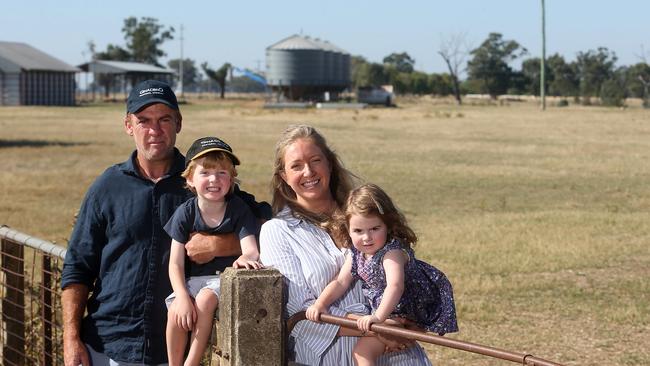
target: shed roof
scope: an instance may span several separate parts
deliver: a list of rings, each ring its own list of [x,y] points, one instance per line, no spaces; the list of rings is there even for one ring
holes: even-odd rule
[[[79,65],[82,70],[91,72],[109,74],[143,73],[158,74],[172,74],[176,71],[171,69],[148,64],[136,62],[117,61],[105,60],[93,60],[93,61]]]
[[[32,71],[34,70],[43,71],[79,72],[79,69],[41,51],[25,43],[15,42],[0,41],[0,68],[5,69],[10,72],[20,72],[21,70]]]
[[[347,54],[347,52],[327,41],[316,38],[294,34],[266,48],[269,50],[296,50],[300,49],[319,50],[338,52]]]

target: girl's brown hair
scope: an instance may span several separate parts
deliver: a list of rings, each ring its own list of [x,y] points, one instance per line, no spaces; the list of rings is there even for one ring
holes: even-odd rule
[[[388,231],[387,240],[394,238],[399,240],[403,245],[408,247],[414,245],[417,241],[417,237],[413,230],[408,226],[407,221],[405,217],[394,204],[386,192],[376,185],[369,183],[361,186],[353,190],[350,194],[347,200],[343,215],[338,216],[332,231],[336,241],[341,245],[348,247],[352,245],[351,240],[348,234],[349,224],[351,215],[374,216],[379,217],[387,227]]]
[[[324,226],[331,218],[330,214],[325,215],[311,212],[301,207],[297,202],[296,192],[282,179],[285,163],[284,156],[288,147],[300,139],[310,140],[322,151],[330,166],[330,179],[329,188],[332,196],[338,207],[342,206],[352,187],[354,175],[345,169],[337,154],[329,147],[325,139],[315,128],[305,125],[295,125],[287,127],[276,144],[273,176],[271,180],[272,200],[273,213],[276,214],[286,206],[290,208],[295,216],[320,226]]]
[[[210,169],[217,168],[221,168],[228,171],[233,179],[230,188],[229,193],[233,192],[235,184],[239,183],[239,179],[236,179],[237,175],[237,171],[228,153],[220,151],[212,151],[199,157],[198,159],[194,159],[189,162],[186,168],[181,175],[186,181],[185,187],[196,194],[196,190],[187,184],[187,182],[193,175],[197,165],[197,161],[201,160],[203,167]]]

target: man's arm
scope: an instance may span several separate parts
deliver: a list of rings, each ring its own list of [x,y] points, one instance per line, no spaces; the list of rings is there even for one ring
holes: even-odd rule
[[[206,263],[218,256],[222,257],[229,256],[240,256],[242,253],[240,243],[236,235],[233,233],[214,235],[208,235],[196,232],[191,234],[189,241],[185,245],[185,249],[189,258],[194,262],[200,264]]]
[[[91,366],[89,356],[85,346],[81,339],[81,321],[85,310],[89,292],[89,288],[85,285],[81,284],[70,284],[63,289],[61,297],[63,317],[64,362],[66,366],[76,366],[80,365],[87,366]]]

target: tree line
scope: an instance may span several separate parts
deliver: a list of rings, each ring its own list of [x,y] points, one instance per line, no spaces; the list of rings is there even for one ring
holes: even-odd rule
[[[371,63],[360,57],[352,57],[352,77],[354,86],[392,84],[397,92],[421,95],[430,94],[443,96],[454,95],[458,92],[457,99],[461,103],[460,96],[468,94],[487,94],[494,98],[506,94],[539,96],[540,92],[541,59],[537,57],[525,58],[529,52],[515,40],[505,40],[500,33],[491,33],[480,45],[463,53],[446,45],[438,52],[450,68],[450,73],[433,73],[429,74],[414,70],[415,60],[406,53],[393,53],[385,57],[382,63]],[[620,106],[627,97],[642,98],[645,107],[650,107],[650,67],[646,59],[642,56],[639,62],[630,66],[616,66],[616,53],[604,47],[578,53],[575,60],[566,60],[561,54],[553,54],[545,60],[546,95],[569,98],[587,105],[598,99],[602,104]],[[467,57],[464,69],[467,75],[465,80],[458,80],[462,64],[457,61]],[[517,60],[521,60],[521,66],[518,70],[511,65]]]
[[[460,104],[464,94],[488,94],[494,99],[503,94],[526,95],[540,95],[540,58],[535,57],[527,58],[528,50],[514,40],[507,40],[499,33],[491,33],[480,45],[474,48],[466,46],[462,35],[453,35],[442,41],[437,52],[443,59],[448,67],[448,73],[426,73],[415,69],[415,60],[407,52],[392,53],[384,58],[381,63],[370,62],[360,56],[351,56],[351,74],[352,88],[392,84],[396,93],[405,94],[447,96],[453,95]],[[593,50],[578,52],[574,60],[568,60],[559,54],[553,54],[545,59],[546,95],[573,99],[577,102],[588,105],[597,100],[604,105],[622,106],[627,97],[642,98],[644,107],[650,107],[650,67],[644,55],[640,55],[640,61],[634,65],[618,66],[616,53],[604,47]],[[160,46],[167,40],[172,40],[175,31],[173,27],[164,27],[154,18],[145,17],[141,18],[130,17],[125,19],[122,30],[126,43],[125,47],[109,44],[105,51],[97,51],[93,43],[88,43],[93,59],[141,62],[161,66],[158,60],[166,55]],[[183,61],[183,82],[185,90],[220,90],[222,99],[230,63],[226,63],[217,69],[211,68],[206,61],[199,65],[207,79],[200,73],[196,61],[186,57]],[[231,84],[248,91],[263,91],[259,84],[241,77],[231,80]],[[99,76],[98,83],[109,88],[111,80],[106,76]],[[167,66],[178,71],[180,59],[171,59]],[[519,68],[512,67],[515,61],[522,61]],[[464,72],[467,78],[459,79]]]

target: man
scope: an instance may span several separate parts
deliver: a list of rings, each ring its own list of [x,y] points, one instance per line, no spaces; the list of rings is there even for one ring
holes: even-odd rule
[[[166,311],[164,300],[172,291],[168,276],[169,251],[171,240],[162,228],[177,207],[189,197],[189,193],[184,187],[185,180],[180,176],[185,166],[184,156],[175,148],[176,136],[181,130],[182,120],[176,97],[170,87],[163,82],[147,80],[134,87],[127,100],[127,113],[123,123],[126,133],[134,138],[136,149],[128,160],[107,169],[90,187],[83,202],[69,243],[62,274],[62,297],[64,329],[64,357],[66,366],[89,366],[146,364],[153,365],[166,364],[165,337]],[[232,235],[220,238],[199,236],[187,243],[188,255],[197,262],[205,262],[217,255],[238,255],[239,245]],[[252,196],[237,190],[258,217],[268,215],[268,203],[256,204]]]

